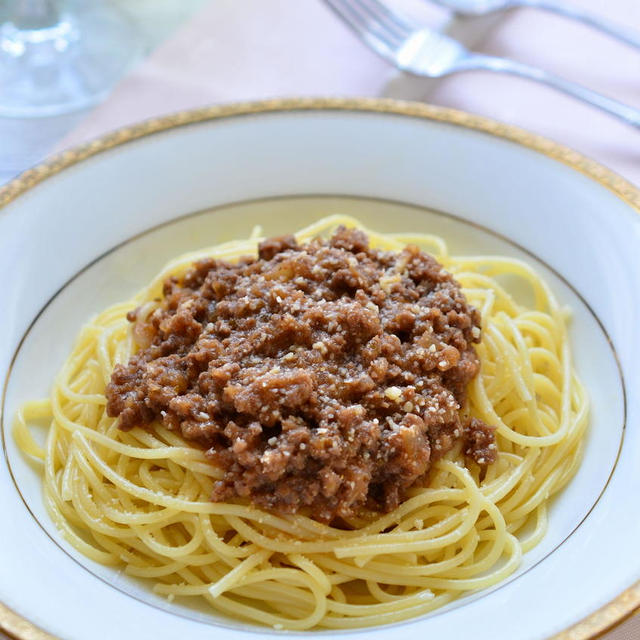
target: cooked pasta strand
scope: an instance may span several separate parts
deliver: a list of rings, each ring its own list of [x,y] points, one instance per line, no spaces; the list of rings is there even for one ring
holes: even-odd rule
[[[212,482],[223,475],[200,451],[160,424],[150,431],[137,428],[125,433],[105,413],[105,388],[115,364],[128,361],[136,345],[125,314],[140,305],[142,314],[151,313],[166,277],[183,274],[196,259],[209,256],[231,259],[256,252],[262,229],[256,228],[249,238],[193,252],[175,259],[134,299],[105,310],[83,328],[47,399],[27,402],[16,415],[14,431],[17,443],[26,454],[42,462],[45,503],[51,517],[71,545],[96,562],[123,567],[126,574],[156,580],[155,592],[162,596],[203,598],[219,613],[284,629],[347,629],[394,622],[429,612],[462,594],[491,586],[517,570],[522,554],[540,542],[547,528],[549,498],[569,481],[579,464],[588,415],[588,399],[573,371],[566,334],[566,312],[560,308],[548,286],[531,267],[515,259],[489,256],[452,257],[443,239],[431,235],[377,233],[344,215],[326,217],[295,234],[299,243],[330,232],[340,224],[364,228],[374,248],[398,251],[409,241],[431,251],[459,281],[469,302],[482,311],[483,339],[477,349],[482,369],[469,388],[469,413],[497,427],[498,460],[482,476],[476,464],[462,465],[459,450],[434,463],[431,486],[412,488],[401,505],[389,514],[365,513],[349,521],[350,528],[335,528],[302,515],[288,516],[269,513],[246,504],[210,502]],[[502,276],[518,279],[530,290],[535,309],[526,309],[502,284]],[[45,419],[48,425],[46,446],[41,448],[31,431]]]

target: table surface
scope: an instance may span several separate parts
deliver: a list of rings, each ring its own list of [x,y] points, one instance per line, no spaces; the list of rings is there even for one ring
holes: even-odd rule
[[[518,125],[563,142],[612,167],[633,182],[640,185],[640,133],[563,96],[519,80],[480,73],[451,77],[436,82],[399,75],[362,45],[316,0],[242,0],[111,0],[138,21],[145,57],[123,80],[106,103],[89,112],[80,112],[54,118],[26,120],[0,118],[0,185],[54,152],[142,118],[209,103],[288,95],[378,95],[423,100],[464,109]],[[458,20],[415,0],[398,0],[408,11],[487,53],[507,56],[538,65],[640,107],[640,54],[581,26],[538,12],[520,10],[491,19]],[[609,13],[610,17],[640,30],[640,3],[636,0],[574,0],[574,4]],[[635,616],[604,636],[605,640],[640,640],[640,616]],[[234,64],[211,64],[211,60],[227,60],[230,47],[234,49]],[[8,5],[0,6],[0,23]]]

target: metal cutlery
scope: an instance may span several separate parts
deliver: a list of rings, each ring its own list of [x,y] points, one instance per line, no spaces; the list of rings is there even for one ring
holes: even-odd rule
[[[385,59],[403,71],[420,76],[436,78],[459,72],[474,70],[484,70],[505,73],[529,79],[544,84],[598,108],[635,127],[640,127],[640,110],[537,68],[513,60],[470,52],[459,42],[448,36],[416,23],[389,8],[378,0],[324,0],[365,43]]]
[[[518,7],[527,7],[539,9],[554,13],[570,19],[576,20],[601,31],[629,45],[640,48],[640,33],[617,24],[583,9],[566,3],[561,0],[430,0],[436,4],[452,10],[457,13],[464,15],[482,15]]]

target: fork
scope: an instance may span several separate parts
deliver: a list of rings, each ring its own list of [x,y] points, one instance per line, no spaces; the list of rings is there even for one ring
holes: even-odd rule
[[[576,20],[601,31],[631,46],[640,48],[640,34],[621,25],[616,24],[602,17],[589,12],[579,7],[567,4],[561,0],[431,0],[435,3],[463,15],[469,15],[478,16],[518,7],[528,7],[552,12],[567,18]]]
[[[589,104],[633,126],[640,128],[640,110],[632,107],[540,69],[505,58],[490,56],[471,52],[453,38],[415,23],[389,8],[378,0],[325,0],[326,4],[374,51],[401,70],[415,75],[436,78],[459,72],[474,70],[485,70],[511,74],[544,84]]]

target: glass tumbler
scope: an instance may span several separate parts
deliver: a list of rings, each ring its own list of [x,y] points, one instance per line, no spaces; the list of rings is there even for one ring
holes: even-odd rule
[[[57,0],[9,0],[8,19],[0,25],[0,116],[11,117],[54,116],[88,107],[104,99],[116,82],[137,57],[140,51],[140,37],[135,26],[127,15],[109,3],[98,0],[86,0],[73,4]]]

